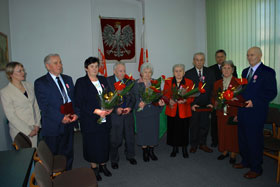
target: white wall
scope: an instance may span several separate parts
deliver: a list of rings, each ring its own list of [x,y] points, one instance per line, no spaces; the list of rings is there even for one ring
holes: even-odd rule
[[[9,15],[9,1],[7,0],[0,0],[0,32],[1,32],[7,35],[8,37],[9,54],[11,54],[10,35]],[[0,102],[0,151],[6,150],[11,148],[11,140],[8,130],[9,132],[9,130],[6,117],[5,117],[1,101]],[[7,85],[8,81],[5,75],[5,73],[4,71],[0,71],[0,89]]]
[[[83,62],[88,56],[97,55],[99,20],[98,16],[111,17],[132,17],[136,19],[136,32],[137,36],[136,40],[137,50],[136,63],[127,64],[127,73],[133,73],[134,77],[138,77],[137,67],[138,67],[140,37],[141,3],[135,0],[85,0],[81,1],[71,0],[50,0],[46,1],[30,0],[10,0],[10,18],[12,42],[12,59],[22,62],[26,68],[28,81],[33,81],[40,76],[46,73],[43,63],[43,57],[49,53],[56,52],[60,54],[64,65],[64,73],[71,75],[74,80],[84,75]],[[172,65],[178,63],[182,63],[186,64],[187,68],[191,67],[193,53],[200,51],[206,52],[206,29],[205,6],[205,0],[146,0],[146,21],[147,43],[149,50],[149,60],[154,65],[155,69],[154,77],[165,74],[170,77]],[[107,66],[109,74],[112,74],[112,63]]]
[[[168,0],[146,0],[146,12],[147,34],[150,62],[154,65],[155,71],[155,77],[159,76],[163,74],[170,76],[172,75],[172,66],[175,64],[185,64],[186,69],[193,67],[192,63],[193,53],[201,51],[206,53],[206,28],[205,5],[205,0],[174,0],[176,1]]]
[[[10,18],[12,41],[12,59],[23,63],[27,72],[27,80],[32,82],[47,72],[43,64],[43,58],[50,53],[60,53],[64,68],[64,73],[73,76],[75,79],[85,74],[83,67],[83,62],[87,57],[92,55],[92,37],[91,14],[91,0],[75,1],[77,0],[50,0],[46,1],[38,0],[10,0]]]

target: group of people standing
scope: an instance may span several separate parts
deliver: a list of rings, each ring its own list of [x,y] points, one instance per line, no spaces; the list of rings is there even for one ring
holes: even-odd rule
[[[150,160],[158,160],[154,150],[159,143],[159,132],[160,114],[166,104],[167,126],[167,144],[173,147],[170,157],[176,157],[181,146],[184,159],[189,157],[187,148],[190,143],[190,153],[194,153],[199,149],[210,154],[213,150],[207,146],[206,142],[211,120],[212,147],[220,146],[218,148],[221,153],[217,160],[222,160],[230,155],[230,162],[234,168],[251,168],[243,177],[250,178],[255,178],[262,174],[262,146],[263,138],[262,130],[267,114],[269,102],[273,100],[277,94],[275,71],[261,63],[262,54],[260,48],[254,47],[248,50],[247,56],[250,66],[241,72],[243,77],[248,79],[248,85],[241,94],[245,101],[246,105],[243,109],[226,105],[222,110],[217,108],[217,96],[218,90],[226,90],[230,86],[238,86],[235,77],[237,77],[236,68],[231,61],[226,61],[226,54],[223,49],[216,52],[216,64],[208,68],[204,66],[206,56],[202,53],[194,53],[193,62],[194,67],[186,72],[184,64],[177,64],[172,67],[173,76],[165,80],[163,92],[165,99],[161,99],[155,104],[144,102],[141,97],[141,91],[151,86],[152,77],[154,70],[150,63],[145,63],[141,66],[140,79],[136,80],[132,89],[123,99],[122,103],[109,110],[101,109],[100,98],[103,92],[115,91],[114,83],[120,81],[132,84],[131,80],[125,79],[126,71],[125,63],[119,62],[115,63],[113,67],[114,75],[106,78],[98,74],[100,62],[97,57],[89,57],[84,63],[86,75],[76,80],[75,86],[70,76],[62,74],[63,67],[59,54],[50,54],[45,57],[44,63],[47,70],[47,74],[37,79],[34,87],[25,81],[25,72],[22,64],[18,62],[11,62],[7,64],[6,73],[10,83],[0,91],[4,110],[9,122],[12,140],[18,132],[23,132],[31,139],[33,148],[37,146],[37,137],[40,127],[43,138],[54,154],[61,154],[67,156],[67,170],[72,169],[73,157],[73,140],[74,126],[80,123],[83,142],[83,151],[84,159],[90,163],[98,181],[102,180],[101,173],[108,177],[112,175],[105,163],[110,160],[112,169],[119,169],[119,155],[118,150],[125,139],[125,155],[128,162],[133,165],[137,164],[135,157],[135,143],[142,147],[144,163]],[[174,88],[184,88],[188,90],[198,86],[200,81],[204,83],[205,92],[196,97],[191,97],[177,101],[172,96]],[[59,108],[66,103],[72,103],[74,112],[67,114],[62,114]],[[238,125],[228,125],[228,118],[233,116],[233,121],[238,122]],[[236,164],[236,156],[239,152],[242,158],[242,163]],[[102,117],[101,125],[97,122]]]

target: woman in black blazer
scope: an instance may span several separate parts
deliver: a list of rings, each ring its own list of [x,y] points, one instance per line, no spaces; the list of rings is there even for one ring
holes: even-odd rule
[[[111,172],[106,168],[106,163],[109,159],[109,137],[111,125],[110,118],[109,114],[113,111],[111,110],[102,110],[100,105],[100,101],[99,97],[104,90],[107,86],[108,88],[106,78],[102,76],[98,76],[99,63],[99,59],[95,57],[89,57],[84,64],[85,70],[87,74],[85,76],[78,79],[75,86],[75,103],[78,110],[79,119],[83,138],[83,151],[84,159],[91,163],[91,167],[95,173],[96,177],[98,181],[103,180],[98,172],[103,172],[105,176],[112,176]],[[104,118],[101,124],[98,124],[97,121],[100,117]]]

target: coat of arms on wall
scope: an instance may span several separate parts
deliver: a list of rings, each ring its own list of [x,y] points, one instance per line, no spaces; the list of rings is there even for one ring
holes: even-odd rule
[[[101,28],[103,45],[104,49],[104,53],[106,60],[116,60],[118,61],[123,60],[130,60],[134,58],[135,56],[135,20],[133,19],[108,18],[107,18],[101,18]]]

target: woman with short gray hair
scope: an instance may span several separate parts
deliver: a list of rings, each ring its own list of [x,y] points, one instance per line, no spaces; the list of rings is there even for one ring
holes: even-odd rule
[[[136,120],[136,141],[137,145],[141,146],[143,150],[143,159],[145,162],[149,161],[149,157],[153,160],[158,160],[158,159],[154,152],[154,148],[159,142],[159,130],[160,114],[162,110],[162,106],[164,106],[164,101],[160,100],[158,103],[159,106],[156,106],[151,103],[144,103],[141,99],[141,94],[140,92],[151,86],[152,75],[153,73],[153,66],[149,63],[144,63],[141,67],[141,78],[135,82],[132,92],[136,98],[135,111],[139,108],[142,108],[142,110],[138,112],[135,112]]]

